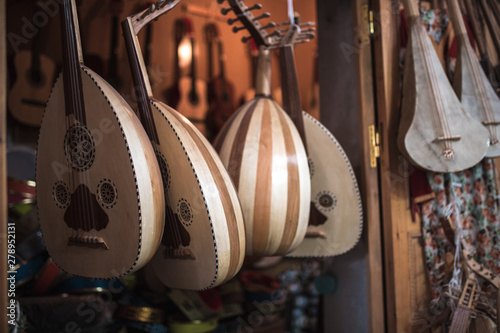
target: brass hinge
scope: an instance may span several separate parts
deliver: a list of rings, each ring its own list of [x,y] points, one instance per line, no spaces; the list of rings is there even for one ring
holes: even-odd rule
[[[374,125],[369,125],[368,128],[369,134],[370,156],[370,167],[372,168],[376,168],[377,166],[377,160],[380,156],[380,147],[379,134],[376,130]]]
[[[362,17],[364,24],[364,26],[363,33],[369,36],[374,34],[373,12],[374,11],[370,10],[368,4],[365,4],[361,6]]]

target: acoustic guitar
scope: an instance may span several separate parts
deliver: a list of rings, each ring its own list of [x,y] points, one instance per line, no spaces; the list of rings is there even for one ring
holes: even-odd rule
[[[259,48],[259,57],[256,84],[256,97],[238,109],[224,126],[215,140],[214,144],[237,189],[245,218],[247,244],[246,253],[250,255],[283,255],[295,249],[303,240],[306,232],[309,215],[311,185],[306,153],[298,132],[289,116],[283,110],[270,96],[270,51],[268,46],[278,44],[277,34],[268,34],[265,29],[274,25],[261,26],[258,19],[270,16],[266,13],[256,17],[250,11],[262,7],[258,5],[249,8],[240,0],[229,0],[230,8],[224,8],[221,13],[226,14],[232,10],[237,16],[228,20],[231,24],[241,20],[245,27],[234,27],[232,31],[238,31],[247,27]]]
[[[279,50],[283,99],[283,107],[290,116],[298,130],[305,145],[308,154],[311,179],[311,210],[308,229],[304,241],[288,256],[312,256],[316,257],[340,255],[352,249],[358,242],[362,232],[363,218],[362,204],[357,182],[354,172],[345,152],[332,134],[318,121],[301,109],[300,97],[293,50],[294,44],[305,42],[313,37],[311,23],[305,23],[300,25],[291,24],[281,42]]]
[[[176,64],[179,78],[174,87],[170,88],[167,93],[167,102],[184,116],[187,117],[205,136],[207,133],[205,123],[205,117],[208,109],[207,94],[207,88],[206,83],[197,77],[195,39],[191,19],[184,17],[176,22],[176,39],[178,47],[176,49]],[[179,52],[186,39],[189,46],[191,59],[190,60],[190,70],[189,75],[184,76],[180,76]]]
[[[217,134],[229,118],[236,110],[234,102],[234,85],[226,79],[225,62],[225,56],[223,47],[223,43],[219,35],[217,26],[213,23],[209,23],[204,28],[207,45],[208,57],[209,80],[207,87],[207,92],[209,108],[206,115],[205,121],[210,138]],[[217,57],[219,65],[219,74],[214,77],[213,70],[213,45],[217,44]]]
[[[488,129],[489,135],[489,146],[485,156],[489,157],[496,157],[500,155],[500,144],[499,140],[500,128],[500,100],[480,66],[478,58],[470,43],[469,39],[460,9],[457,0],[447,0],[458,48],[457,58],[453,83],[454,90],[461,101],[464,108],[470,115],[480,122]]]
[[[478,163],[485,155],[488,148],[489,133],[482,124],[467,113],[456,96],[427,35],[421,23],[420,15],[414,0],[403,0],[404,6],[409,25],[409,40],[407,46],[404,70],[402,106],[398,137],[398,146],[403,155],[415,165],[426,170],[436,172],[454,172],[466,169]]]
[[[48,101],[41,125],[38,144],[36,165],[37,201],[41,229],[47,249],[53,260],[58,266],[70,274],[92,278],[112,278],[122,276],[138,269],[151,259],[160,243],[164,220],[164,200],[160,170],[156,162],[155,153],[139,120],[121,96],[104,80],[84,65],[80,43],[75,0],[63,0],[60,5],[63,59],[63,71],[57,80]]]
[[[204,137],[189,120],[172,108],[154,98],[141,53],[137,33],[152,20],[165,13],[176,5],[180,0],[162,0],[146,10],[131,16],[122,22],[124,37],[137,98],[140,117],[156,153],[162,174],[165,194],[166,218],[161,245],[151,262],[154,271],[163,284],[171,288],[197,290],[214,287],[230,279],[239,271],[244,258],[245,241],[243,216],[236,192],[229,176],[215,151]]]
[[[256,83],[255,81],[256,77],[255,73],[257,72],[257,63],[259,51],[258,47],[253,39],[247,40],[247,49],[251,67],[250,76],[251,77],[250,88],[246,89],[240,98],[239,102],[239,106],[243,105],[243,104],[252,100],[255,96],[255,89]]]
[[[52,59],[40,52],[40,31],[33,37],[33,44],[31,50],[22,50],[17,53],[14,58],[14,63],[17,79],[14,83],[9,93],[8,100],[8,107],[11,114],[15,119],[25,125],[36,127],[40,126],[41,121],[46,102],[51,90],[56,69],[56,64]],[[39,10],[38,5],[35,5],[35,11]]]

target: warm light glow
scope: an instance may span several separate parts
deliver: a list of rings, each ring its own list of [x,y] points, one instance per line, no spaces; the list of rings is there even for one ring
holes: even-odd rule
[[[192,50],[190,38],[186,36],[181,41],[178,48],[179,65],[181,68],[185,68],[191,64]]]

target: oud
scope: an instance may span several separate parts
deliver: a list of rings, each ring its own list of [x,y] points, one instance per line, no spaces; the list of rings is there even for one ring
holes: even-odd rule
[[[398,138],[399,149],[413,164],[425,170],[437,172],[453,172],[463,170],[477,164],[485,155],[488,148],[489,133],[484,126],[465,111],[453,90],[434,50],[431,42],[420,22],[420,16],[415,1],[411,0],[404,0],[404,5],[409,24],[409,41],[407,46],[404,73],[402,107]]]
[[[37,202],[41,229],[47,249],[53,260],[59,267],[71,274],[92,278],[112,278],[124,275],[140,268],[151,259],[160,243],[164,220],[164,202],[160,172],[153,149],[139,121],[129,106],[111,86],[83,63],[75,0],[63,0],[60,5],[63,57],[63,72],[56,82],[45,109],[40,131],[36,164]]]
[[[270,50],[265,46],[274,43],[266,41],[262,35],[251,32],[267,28],[261,26],[258,19],[270,16],[266,13],[255,18],[250,11],[261,7],[256,5],[248,9],[241,0],[229,0],[230,8],[221,9],[223,14],[233,10],[238,18],[228,20],[233,23],[240,20],[250,32],[260,49],[256,83],[256,97],[242,106],[226,123],[217,137],[214,144],[230,174],[238,191],[245,218],[247,244],[246,253],[252,255],[279,255],[288,253],[297,247],[305,236],[309,214],[310,190],[310,179],[306,153],[298,132],[289,116],[283,110],[270,96]],[[234,32],[245,28],[233,28]]]
[[[500,121],[500,101],[484,72],[480,66],[478,58],[470,43],[457,0],[448,0],[448,6],[458,46],[457,60],[453,80],[453,86],[456,93],[460,99],[465,110],[473,117],[480,122],[488,129],[489,135],[489,146],[485,157],[496,157],[500,155],[499,129]]]
[[[313,37],[311,23],[298,24],[291,24],[281,42],[279,49],[283,98],[283,107],[290,116],[299,132],[308,154],[311,177],[311,210],[308,229],[304,241],[289,255],[301,257],[306,256],[331,256],[343,254],[354,247],[361,237],[363,216],[361,199],[356,179],[351,165],[344,151],[336,139],[320,122],[309,115],[301,109],[300,97],[296,72],[293,48],[294,44],[306,42]]]
[[[229,176],[217,154],[205,138],[190,121],[175,110],[154,98],[143,60],[137,35],[141,28],[175,6],[180,0],[162,0],[144,11],[129,17],[122,22],[122,26],[133,80],[136,90],[140,117],[156,153],[162,174],[165,194],[166,218],[161,245],[151,262],[153,269],[160,280],[167,286],[172,288],[198,290],[214,287],[230,279],[239,271],[244,258],[245,241],[243,216],[236,192]]]

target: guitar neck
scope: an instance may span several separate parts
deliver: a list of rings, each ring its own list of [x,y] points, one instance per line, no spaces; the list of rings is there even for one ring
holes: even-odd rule
[[[213,43],[212,41],[208,41],[207,44],[207,51],[208,69],[208,80],[211,80],[213,77],[214,70],[213,69]]]
[[[65,110],[67,116],[73,114],[76,120],[85,125],[86,123],[85,111],[83,97],[82,81],[80,73],[80,68],[83,63],[83,59],[79,31],[78,21],[75,2],[74,0],[64,0],[60,6],[61,18],[62,45],[63,51],[63,78],[64,82]]]
[[[218,43],[218,54],[220,71],[219,75],[221,78],[225,78],[225,66],[224,51],[223,44],[221,40],[219,40]]]
[[[303,120],[298,83],[295,66],[294,54],[293,49],[293,45],[287,45],[279,48],[280,54],[280,68],[281,74],[282,96],[284,110],[288,113],[295,125],[300,135],[307,153],[307,144]]]
[[[158,134],[154,122],[150,102],[150,98],[152,98],[152,91],[142,55],[138,39],[134,29],[131,16],[122,22],[122,26],[126,48],[129,60],[138,106],[141,122],[152,142],[159,144]]]
[[[195,48],[195,44],[194,37],[192,36],[190,37],[191,49],[191,71],[190,75],[191,79],[191,88],[193,92],[196,88],[196,75]]]
[[[263,46],[259,47],[259,51],[257,63],[257,69],[255,75],[255,95],[267,97],[271,96],[271,67],[270,50]]]

